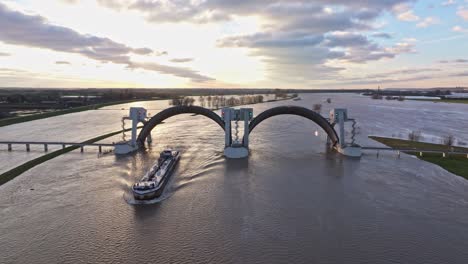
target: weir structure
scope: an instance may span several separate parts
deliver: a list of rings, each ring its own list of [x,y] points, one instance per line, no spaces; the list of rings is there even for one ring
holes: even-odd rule
[[[328,120],[316,112],[304,107],[294,106],[279,106],[267,110],[254,117],[252,108],[223,108],[220,116],[212,110],[197,106],[174,106],[161,111],[147,121],[146,110],[142,108],[131,108],[129,120],[132,120],[132,138],[130,142],[126,141],[116,144],[115,149],[115,154],[126,154],[145,147],[145,141],[151,142],[151,132],[157,125],[162,123],[166,119],[179,114],[193,114],[205,116],[218,124],[225,131],[225,146],[224,155],[228,158],[244,158],[249,156],[249,135],[260,123],[269,118],[279,115],[294,115],[304,117],[314,122],[322,128],[327,134],[327,141],[331,147],[343,155],[357,157],[361,156],[361,148],[354,144],[345,144],[345,122],[353,120],[347,118],[347,109],[333,109]],[[243,123],[243,136],[239,137],[239,122]],[[137,136],[137,127],[141,121],[144,125],[139,134]],[[338,126],[339,132],[339,137],[335,130],[335,126]],[[232,132],[232,125],[234,121],[234,138]]]
[[[248,157],[249,153],[248,146],[249,143],[248,136],[250,132],[249,129],[249,123],[253,117],[253,108],[243,108],[239,109],[229,108],[222,108],[222,117],[225,123],[225,146],[224,155],[228,158],[243,158]],[[239,121],[243,121],[243,126],[244,130],[242,139],[239,139]],[[233,120],[235,123],[235,137],[233,141],[232,135],[232,131],[231,127]]]
[[[114,153],[119,155],[120,154],[127,154],[135,151],[139,149],[139,145],[137,143],[137,131],[139,123],[146,125],[147,117],[147,110],[142,107],[131,107],[129,111],[129,117],[122,117],[122,129],[125,130],[125,120],[131,120],[132,122],[131,137],[131,141],[122,141],[115,144]],[[152,140],[151,137],[151,133],[146,138],[149,144]]]
[[[335,148],[338,152],[346,156],[355,157],[362,157],[362,147],[354,143],[355,131],[355,120],[348,118],[347,109],[339,108],[335,108],[330,111],[329,121],[333,127],[338,125],[339,131],[339,137],[341,140]],[[345,122],[349,121],[353,122],[352,129],[351,133],[352,133],[351,139],[352,139],[351,143],[346,143],[345,138]],[[326,139],[329,141],[329,138]]]

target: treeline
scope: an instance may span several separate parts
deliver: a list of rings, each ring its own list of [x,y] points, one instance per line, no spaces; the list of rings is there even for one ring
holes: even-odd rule
[[[376,90],[367,92],[362,95],[370,96],[374,99],[381,99],[385,96],[401,97],[404,96],[421,96],[438,97],[442,97],[446,95],[450,95],[452,93],[451,90],[443,90],[438,89],[434,90],[427,90],[423,91],[419,90]]]
[[[264,95],[244,95],[235,97],[234,95],[229,97],[225,96],[220,96],[216,95],[214,96],[208,95],[210,96],[198,96],[198,102],[200,106],[204,107],[217,109],[221,107],[230,107],[239,105],[243,105],[260,103],[264,102]],[[171,100],[170,104],[176,106],[181,106],[179,105],[188,106],[194,105],[195,99],[191,97],[178,97],[180,98],[175,98]]]

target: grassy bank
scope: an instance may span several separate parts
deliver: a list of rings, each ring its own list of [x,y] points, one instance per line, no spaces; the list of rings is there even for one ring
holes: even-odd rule
[[[139,100],[127,100],[125,101],[118,101],[91,105],[61,110],[30,115],[10,118],[0,119],[0,127],[20,123],[41,119],[62,115],[67,114],[84,111],[97,109],[108,106],[114,105],[135,102]]]
[[[444,158],[441,154],[435,153],[425,153],[421,158],[418,152],[408,152],[406,153],[417,157],[422,160],[436,164],[448,171],[452,173],[463,177],[468,179],[468,160],[465,154],[452,154],[448,155]],[[451,151],[451,147],[444,145],[412,141],[399,139],[380,137],[372,136],[368,137],[372,139],[388,146],[392,148],[402,148],[428,150]],[[468,152],[468,148],[458,147],[453,147],[453,151],[458,152]]]
[[[80,148],[80,146],[69,146],[69,147],[48,153],[44,155],[34,159],[26,162],[4,173],[0,174],[0,185],[1,185],[11,180],[25,172],[30,169],[38,165],[61,155]],[[93,138],[81,143],[94,143],[104,139],[118,134],[123,132],[122,130],[113,132]],[[124,131],[129,131],[132,129],[127,129]]]
[[[468,104],[468,99],[442,99],[438,100],[430,99],[411,99],[409,100],[421,101],[425,101],[437,103],[453,103],[464,104]]]

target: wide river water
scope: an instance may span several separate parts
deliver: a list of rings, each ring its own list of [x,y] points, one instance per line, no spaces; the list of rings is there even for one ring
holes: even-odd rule
[[[112,154],[99,155],[92,148],[84,152],[74,151],[41,164],[0,187],[0,263],[425,263],[468,263],[468,181],[431,164],[406,155],[398,159],[395,154],[368,152],[360,159],[345,158],[326,150],[325,133],[316,125],[305,118],[293,116],[278,116],[267,120],[257,127],[250,137],[250,158],[241,161],[227,160],[223,157],[224,134],[217,124],[202,116],[181,115],[170,119],[153,130],[153,142],[148,151],[118,158]],[[446,135],[453,134],[461,145],[468,143],[468,105],[409,101],[377,101],[355,94],[304,94],[301,101],[285,101],[252,105],[255,115],[277,105],[298,105],[311,108],[313,104],[322,103],[324,116],[332,108],[348,108],[349,116],[358,121],[357,143],[368,146],[380,146],[366,137],[370,135],[392,136],[405,138],[410,131],[422,131],[425,141],[437,142]],[[145,106],[153,114],[169,106],[167,101],[153,101],[121,105],[34,121],[0,128],[0,140],[19,140],[80,141],[121,129],[121,116],[128,114],[128,106]],[[182,158],[161,200],[146,204],[135,204],[130,193],[130,186],[143,175],[166,146],[182,150]],[[29,159],[42,155],[41,146],[28,153],[21,149],[12,151],[0,150],[0,173]],[[120,140],[120,135],[102,141],[111,142]],[[333,99],[331,104],[324,103],[327,97]]]

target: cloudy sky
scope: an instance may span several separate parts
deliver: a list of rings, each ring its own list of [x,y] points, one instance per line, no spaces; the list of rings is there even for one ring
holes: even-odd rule
[[[419,87],[468,86],[468,0],[420,1],[404,0],[176,0],[0,0],[0,87],[256,87],[289,88],[334,88]]]

